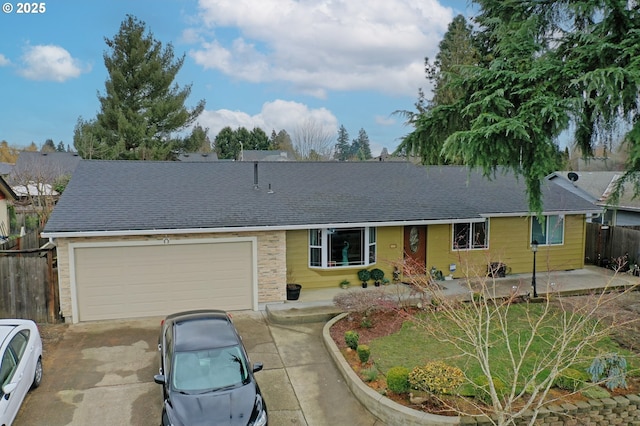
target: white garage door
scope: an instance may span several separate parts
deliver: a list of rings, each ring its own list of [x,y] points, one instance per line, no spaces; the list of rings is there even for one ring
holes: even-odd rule
[[[162,316],[182,310],[210,308],[228,310],[253,309],[253,265],[251,241],[232,242],[108,247],[80,247],[75,249],[76,291],[79,321],[157,316]]]

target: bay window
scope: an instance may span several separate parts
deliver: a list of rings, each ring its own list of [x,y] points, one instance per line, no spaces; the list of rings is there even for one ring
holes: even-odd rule
[[[376,228],[363,227],[365,228],[335,228],[313,229],[309,230],[309,267],[315,267],[326,268],[356,266],[366,266],[376,262]]]

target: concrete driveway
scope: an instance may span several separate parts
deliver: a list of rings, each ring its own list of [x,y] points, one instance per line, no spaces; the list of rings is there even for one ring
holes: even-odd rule
[[[45,348],[44,363],[44,378],[41,387],[29,393],[16,420],[15,425],[45,425],[49,426],[107,424],[147,426],[160,424],[161,399],[159,386],[152,381],[158,369],[157,339],[160,317],[140,320],[95,322],[67,326],[60,342]],[[358,426],[381,425],[354,397],[330,358],[321,339],[322,323],[279,326],[268,324],[262,311],[234,313],[234,322],[241,334],[252,362],[264,362],[264,370],[256,374],[269,410],[269,422],[270,426],[287,425],[315,426],[347,424]]]

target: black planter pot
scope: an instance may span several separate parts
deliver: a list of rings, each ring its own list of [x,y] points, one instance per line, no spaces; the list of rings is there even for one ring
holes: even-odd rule
[[[287,296],[287,300],[298,300],[300,295],[301,287],[303,287],[299,284],[287,284],[286,288]]]
[[[368,287],[368,283],[366,282],[362,282],[362,288],[366,288]]]

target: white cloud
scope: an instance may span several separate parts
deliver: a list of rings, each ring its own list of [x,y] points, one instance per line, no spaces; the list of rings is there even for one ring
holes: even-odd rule
[[[7,58],[2,54],[0,54],[0,67],[4,66],[8,66],[11,63],[9,59]]]
[[[53,45],[37,45],[27,47],[22,58],[23,66],[19,71],[22,76],[31,80],[41,80],[63,82],[71,78],[77,78],[81,73],[89,71],[88,67],[84,69],[78,60],[74,59],[67,50],[59,46]]]
[[[298,91],[323,98],[328,90],[375,90],[390,94],[415,95],[417,88],[424,85],[424,56],[434,57],[439,43],[453,17],[453,11],[441,5],[435,0],[388,0],[380,3],[367,0],[247,0],[199,0],[199,10],[204,29],[190,29],[187,33],[195,40],[194,33],[207,40],[191,51],[190,56],[204,68],[217,70],[239,79],[254,82],[285,81],[293,85]]]
[[[374,118],[376,123],[383,126],[391,126],[396,124],[397,122],[395,119],[390,116],[386,116],[376,115]]]
[[[338,120],[330,111],[324,108],[310,109],[304,104],[290,101],[276,100],[263,104],[261,112],[253,116],[241,111],[233,111],[224,109],[212,111],[207,109],[199,116],[198,123],[202,126],[209,129],[209,135],[212,141],[222,128],[228,126],[233,129],[244,127],[251,130],[255,127],[259,127],[269,135],[274,131],[286,130],[290,135],[296,127],[302,124],[308,119],[312,119],[331,133],[337,133]]]

